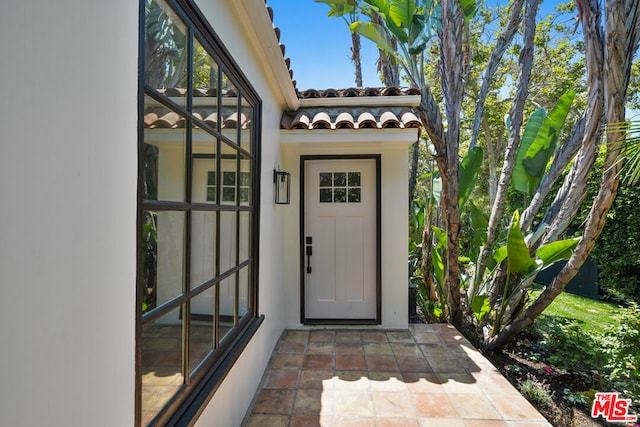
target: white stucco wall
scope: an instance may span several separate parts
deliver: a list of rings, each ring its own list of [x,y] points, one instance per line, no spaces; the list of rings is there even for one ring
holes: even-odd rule
[[[0,425],[16,427],[49,426],[132,426],[134,415],[135,238],[137,153],[136,138],[138,4],[129,0],[90,2],[82,0],[26,0],[0,2],[0,159],[0,344]]]
[[[382,280],[382,322],[379,327],[385,329],[404,329],[408,327],[408,286],[407,269],[408,209],[408,147],[415,139],[418,132],[414,129],[408,130],[389,130],[359,131],[345,130],[283,131],[281,136],[283,155],[283,169],[291,173],[291,205],[284,205],[287,227],[285,237],[287,256],[291,261],[286,264],[285,273],[286,322],[287,328],[296,328],[302,326],[300,322],[300,268],[299,261],[300,205],[300,155],[353,154],[381,154],[381,221],[382,225],[381,238],[382,264],[381,268]]]

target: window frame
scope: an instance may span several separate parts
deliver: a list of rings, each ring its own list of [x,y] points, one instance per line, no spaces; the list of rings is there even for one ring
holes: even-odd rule
[[[189,352],[190,316],[186,316],[182,328],[183,384],[149,425],[189,425],[199,416],[265,318],[259,315],[258,287],[259,248],[256,243],[259,232],[261,128],[262,101],[253,87],[193,0],[163,0],[183,22],[187,28],[188,63],[186,105],[180,106],[145,82],[145,0],[139,0],[138,123],[138,152],[136,254],[136,287],[135,326],[136,330],[135,385],[135,426],[142,426],[142,338],[143,326],[161,318],[165,314],[179,307],[189,307],[188,302],[202,292],[203,287],[213,289],[227,277],[235,277],[236,297],[235,329],[231,335],[227,335],[204,360],[204,366],[193,373],[189,366]],[[223,211],[236,212],[236,243],[240,237],[240,212],[250,212],[248,259],[239,261],[240,244],[236,244],[235,265],[223,275],[217,269],[214,278],[202,285],[194,286],[186,281],[180,295],[159,308],[143,314],[142,309],[144,280],[142,264],[143,242],[141,230],[145,223],[144,210],[183,211],[188,224],[191,210],[203,212],[216,212],[217,219]],[[162,104],[186,117],[185,201],[179,202],[144,200],[144,145],[145,139],[144,112],[146,96]],[[238,112],[244,112],[243,98],[248,102],[252,110],[249,150],[242,146],[241,126],[236,126],[236,142],[222,133],[222,119],[214,129],[192,114],[193,98],[192,84],[194,47],[192,40],[197,40],[218,65],[218,85],[224,74],[238,90]],[[193,125],[206,130],[216,141],[216,153],[221,153],[221,146],[225,144],[236,151],[236,202],[232,205],[222,204],[220,155],[216,156],[216,201],[212,203],[192,202],[192,177],[193,159],[198,157],[192,151]],[[241,190],[238,180],[241,159],[249,159],[251,163],[250,173],[251,177],[250,203],[239,203]],[[237,298],[240,272],[245,268],[249,269],[248,313],[240,318],[237,312],[239,302]],[[190,266],[190,224],[185,229],[184,263]],[[220,236],[218,232],[215,245],[219,254]],[[221,314],[214,313],[214,329]],[[218,107],[218,115],[222,117],[222,109]]]

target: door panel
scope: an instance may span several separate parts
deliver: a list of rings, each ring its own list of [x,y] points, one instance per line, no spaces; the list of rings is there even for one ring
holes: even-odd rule
[[[376,230],[377,218],[376,159],[332,159],[328,160],[305,160],[305,196],[304,205],[305,237],[312,237],[312,248],[312,254],[309,258],[305,257],[311,267],[311,273],[304,267],[305,319],[328,319],[371,320],[376,318],[377,308],[377,243]]]

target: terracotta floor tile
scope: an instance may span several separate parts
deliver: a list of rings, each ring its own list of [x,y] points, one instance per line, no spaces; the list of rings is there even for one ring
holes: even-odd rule
[[[408,392],[378,391],[374,391],[372,394],[373,404],[376,417],[411,417],[415,416],[415,408]]]
[[[388,343],[365,343],[363,347],[366,355],[393,355],[392,346]]]
[[[399,367],[396,361],[395,357],[391,356],[383,355],[367,355],[366,358],[367,367],[369,371],[383,371],[394,372],[399,371]]]
[[[416,343],[421,344],[427,344],[425,343],[435,344],[440,342],[439,336],[434,332],[413,332],[413,336],[416,342]]]
[[[505,421],[493,420],[465,420],[465,426],[468,427],[506,427],[508,426],[506,422]]]
[[[336,331],[327,330],[316,330],[310,332],[309,338],[309,342],[315,342],[319,341],[324,342],[335,342]]]
[[[290,415],[291,413],[295,395],[295,391],[291,390],[273,389],[262,389],[259,394],[253,410],[253,413]]]
[[[451,356],[447,357],[426,357],[431,367],[434,372],[447,373],[466,373],[466,369],[455,359]]]
[[[365,358],[363,354],[340,354],[336,355],[335,362],[335,370],[353,370],[362,371],[367,369]]]
[[[546,421],[531,421],[533,422],[527,421],[507,421],[507,426],[510,427],[552,427],[552,425]]]
[[[436,373],[436,374],[446,393],[482,394],[482,390],[478,385],[474,377],[467,373]]]
[[[304,359],[303,365],[304,369],[334,369],[334,358],[332,355],[314,354],[307,354]]]
[[[404,381],[409,391],[417,393],[445,393],[444,389],[440,383],[439,378],[433,373],[418,373],[404,372],[403,375]]]
[[[267,426],[274,427],[287,427],[289,424],[289,417],[285,415],[261,414],[252,414],[249,418],[245,426],[246,427],[263,427]]]
[[[304,353],[307,349],[307,343],[298,341],[291,341],[285,340],[287,341],[282,341],[279,345],[277,349],[278,353]]]
[[[297,370],[278,370],[274,369],[269,371],[265,383],[264,388],[283,389],[294,389],[298,387],[299,371]]]
[[[334,389],[337,391],[355,391],[364,392],[370,390],[370,382],[367,372],[353,371],[337,371],[334,381]]]
[[[322,414],[326,414],[331,415],[333,408],[333,390],[328,391],[313,389],[301,389],[296,393],[292,414],[310,415],[314,415],[318,416]]]
[[[284,340],[291,341],[296,341],[305,342],[305,344],[308,340],[310,335],[310,331],[296,330],[287,330],[283,335],[282,339]]]
[[[420,422],[415,418],[400,418],[402,417],[394,418],[383,418],[377,417],[377,422],[376,426],[379,427],[420,427]]]
[[[368,376],[370,383],[370,389],[374,391],[408,392],[407,386],[401,374],[396,372],[369,372]]]
[[[366,343],[387,343],[388,341],[385,332],[379,331],[363,331],[362,334],[362,341]]]
[[[273,358],[271,364],[271,368],[276,369],[298,369],[302,368],[304,359],[304,355],[300,354],[276,354]]]
[[[405,356],[424,357],[422,352],[420,348],[417,344],[413,343],[403,343],[400,342],[396,343],[391,343],[391,347],[394,355],[399,356]]]
[[[412,398],[416,407],[416,411],[420,417],[451,418],[459,417],[458,413],[450,401],[448,395],[444,394],[420,393],[412,393]]]
[[[300,373],[299,385],[297,386],[300,388],[322,389],[326,390],[334,388],[334,379],[333,370],[302,370]]]
[[[450,325],[410,325],[409,331],[354,330],[297,330],[284,332],[274,352],[261,389],[257,393],[251,414],[242,427],[329,427],[352,426],[391,427],[397,426],[462,427],[552,427],[496,369],[493,365]],[[144,397],[148,407],[151,400],[155,405],[159,398],[155,395]]]
[[[436,357],[445,358],[452,357],[451,353],[449,352],[447,348],[439,343],[428,343],[424,344],[418,344],[422,352],[427,358],[432,357]]]
[[[398,342],[415,343],[414,339],[410,331],[390,331],[386,333],[387,339],[390,342]]]
[[[424,357],[415,357],[401,356],[397,356],[396,359],[400,368],[401,372],[432,372],[432,368]]]
[[[292,415],[289,427],[313,427],[330,426],[332,425],[332,421],[330,416],[311,415],[297,415]],[[266,423],[265,425],[260,427],[267,427]],[[324,420],[321,418],[324,417]]]
[[[506,420],[517,420],[544,421],[544,419],[532,405],[523,397],[519,395],[518,396],[494,395],[489,395],[487,397]]]
[[[449,394],[449,398],[455,408],[462,418],[492,420],[502,420],[502,417],[488,399],[482,395],[460,394]]]
[[[359,341],[356,342],[336,342],[335,351],[336,355],[341,354],[364,354],[363,344]]]
[[[462,419],[450,418],[436,418],[430,417],[428,418],[420,418],[420,426],[423,427],[466,427]]]
[[[366,392],[347,391],[335,390],[334,414],[349,417],[372,417],[375,415],[374,411],[372,398],[370,393]]]
[[[345,342],[356,342],[360,343],[362,341],[361,332],[359,331],[336,331],[336,343]]]
[[[333,420],[333,427],[376,427],[376,418],[349,417],[341,416],[336,416]]]
[[[333,355],[335,352],[335,344],[332,342],[318,341],[316,342],[309,342],[307,349],[307,354],[318,354]]]

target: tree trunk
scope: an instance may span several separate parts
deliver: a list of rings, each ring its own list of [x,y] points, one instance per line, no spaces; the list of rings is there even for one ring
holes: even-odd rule
[[[505,51],[506,51],[517,31],[520,23],[522,19],[521,14],[522,6],[525,0],[515,0],[511,7],[511,10],[505,30],[498,36],[496,43],[492,51],[483,76],[482,85],[477,98],[470,145],[469,149],[475,148],[480,128],[483,115],[486,98],[489,92],[490,84],[501,60]]]
[[[460,116],[465,81],[468,70],[463,51],[463,39],[464,19],[456,0],[442,0],[442,34],[440,38],[440,48],[442,72],[441,74],[447,124],[447,128],[445,136],[444,169],[440,169],[443,187],[442,192],[442,203],[446,229],[448,237],[447,242],[445,282],[451,323],[455,325],[462,325],[462,310],[460,302],[460,291],[458,259],[459,255],[460,219],[458,186]]]
[[[640,38],[640,28],[638,24],[640,0],[608,0],[606,4],[606,29],[604,43],[598,47],[604,52],[604,93],[605,121],[615,127],[606,134],[606,154],[600,188],[588,217],[583,237],[565,266],[535,302],[497,335],[487,342],[486,349],[492,352],[501,348],[525,328],[531,325],[536,317],[545,310],[576,274],[594,247],[596,239],[604,227],[607,214],[615,198],[620,178],[619,172],[622,167],[625,134],[619,130],[619,124],[625,120],[625,112],[624,107],[632,60]],[[600,5],[595,1],[588,5],[586,0],[577,0],[586,37],[596,38],[595,33],[599,28]],[[594,53],[591,49],[599,46],[587,46],[587,59],[593,59]]]
[[[361,44],[360,35],[356,33],[352,32],[351,34],[352,40],[352,46],[351,50],[352,56],[351,60],[354,64],[355,68],[355,83],[358,88],[363,86],[362,78],[361,57]]]
[[[511,119],[511,124],[507,146],[495,201],[492,208],[487,235],[487,241],[481,249],[476,266],[476,274],[472,286],[479,286],[484,274],[493,245],[497,236],[497,229],[502,219],[505,207],[507,191],[511,178],[517,152],[520,142],[520,130],[523,120],[524,105],[528,94],[528,85],[533,64],[534,40],[536,25],[536,16],[539,0],[527,0],[525,16],[524,39],[524,44],[520,53],[519,62],[519,73],[517,91],[509,115]]]

